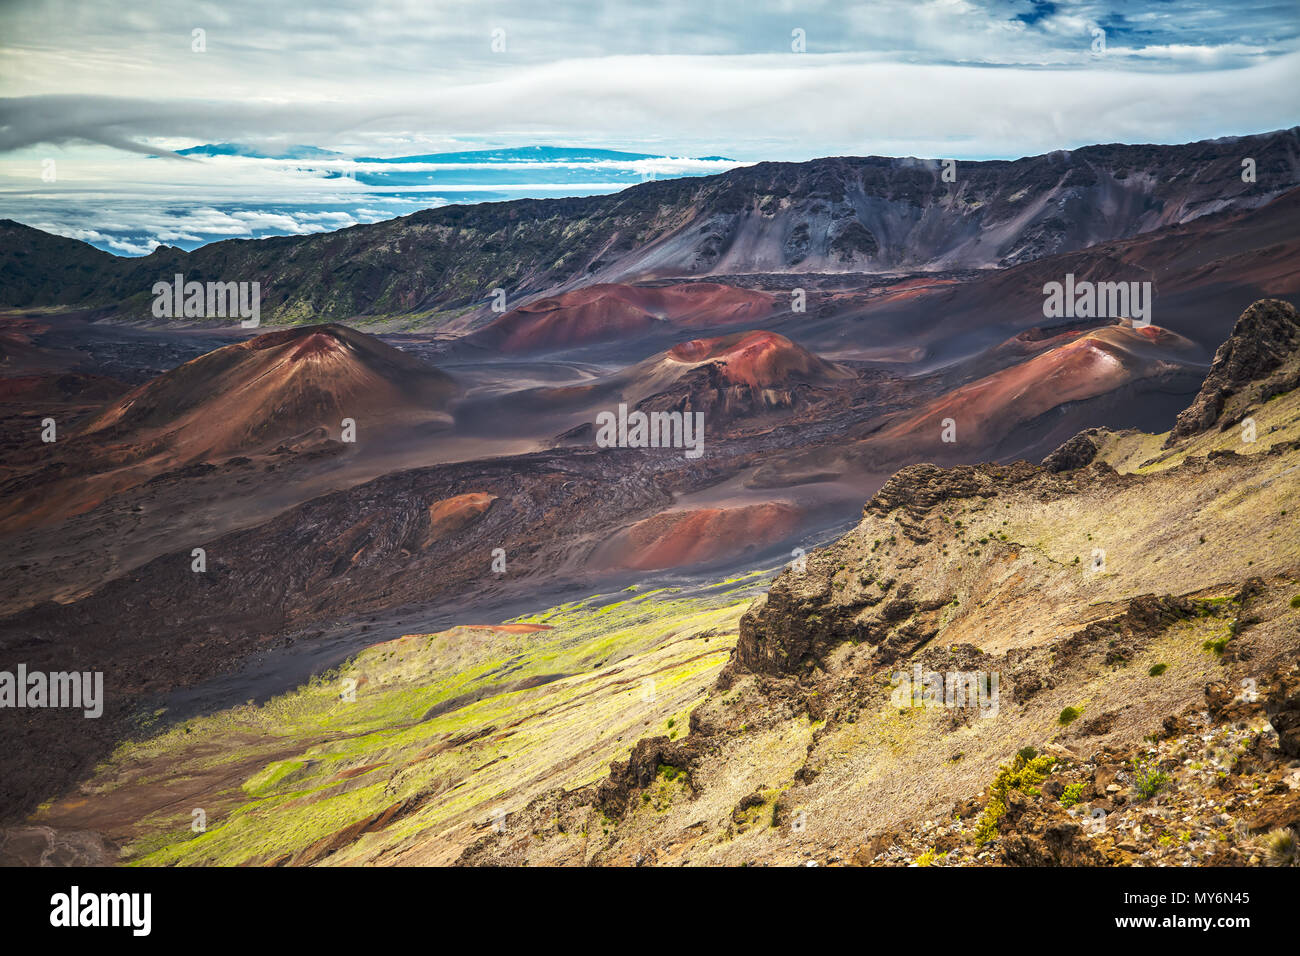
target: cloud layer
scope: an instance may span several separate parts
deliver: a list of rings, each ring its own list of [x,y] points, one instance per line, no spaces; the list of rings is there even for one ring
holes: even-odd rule
[[[694,0],[537,4],[520,0],[323,0],[310,4],[147,2],[129,5],[18,0],[0,8],[0,200],[11,217],[111,235],[133,251],[166,235],[212,235],[186,224],[214,210],[234,220],[271,208],[287,232],[331,221],[306,214],[404,211],[450,199],[435,189],[422,197],[361,190],[289,164],[147,158],[204,142],[252,143],[269,149],[305,144],[341,151],[348,158],[544,143],[606,147],[673,156],[725,155],[748,161],[869,153],[967,159],[1010,158],[1100,142],[1179,142],[1288,127],[1300,122],[1293,91],[1300,85],[1300,33],[1294,13],[1274,3],[1053,3],[1040,0],[935,0],[862,3],[778,0],[701,4]],[[617,189],[627,178],[532,176],[521,185],[533,196]],[[56,183],[38,178],[45,159],[59,164]],[[135,219],[130,236],[106,228]],[[469,188],[449,201],[470,201]]]

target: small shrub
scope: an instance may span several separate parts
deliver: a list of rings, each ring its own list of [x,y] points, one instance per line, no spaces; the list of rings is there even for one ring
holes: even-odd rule
[[[1068,706],[1062,710],[1058,718],[1058,723],[1063,726],[1067,726],[1079,717],[1082,713],[1082,708]]]
[[[922,867],[926,867],[931,865],[935,858],[935,853],[933,849],[929,849],[916,858],[916,865]]]
[[[1294,609],[1300,609],[1300,594],[1296,594],[1290,601],[1290,607]]]
[[[1042,782],[1050,772],[1055,762],[1054,758],[1046,754],[1026,759],[1026,752],[1034,752],[1032,748],[1023,748],[1013,759],[1011,763],[1001,767],[990,789],[990,796],[978,823],[974,839],[977,848],[996,838],[1000,821],[1007,811],[1006,799],[1011,791],[1019,791],[1035,797],[1039,795],[1038,784]]]
[[[1078,804],[1086,787],[1086,783],[1081,782],[1066,786],[1060,799],[1061,806],[1068,809]]]
[[[1158,793],[1169,786],[1171,779],[1170,775],[1158,769],[1154,764],[1144,761],[1134,761],[1133,767],[1134,775],[1134,788],[1142,799],[1150,799]]]
[[[1300,864],[1300,857],[1297,853],[1297,842],[1296,835],[1293,830],[1280,828],[1270,831],[1265,838],[1266,857],[1270,866],[1291,866]]]
[[[1148,672],[1149,676],[1156,677],[1164,673],[1167,669],[1168,665],[1165,663],[1157,663],[1152,665]]]

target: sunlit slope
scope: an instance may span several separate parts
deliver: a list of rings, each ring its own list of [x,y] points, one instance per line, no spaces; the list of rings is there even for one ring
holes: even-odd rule
[[[338,671],[260,707],[246,706],[186,722],[151,740],[122,746],[86,786],[86,797],[58,802],[39,814],[43,823],[101,830],[124,846],[127,859],[152,864],[446,863],[454,859],[502,813],[514,812],[546,789],[593,784],[645,734],[685,735],[688,717],[729,656],[740,615],[767,578],[755,575],[684,594],[675,589],[578,602],[495,627],[461,627],[436,635],[413,635],[369,648]],[[191,831],[193,808],[207,813],[207,832]]]

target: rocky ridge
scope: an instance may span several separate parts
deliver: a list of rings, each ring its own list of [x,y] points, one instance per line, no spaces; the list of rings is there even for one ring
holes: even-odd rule
[[[958,182],[944,183],[939,160],[840,156],[801,163],[760,163],[713,176],[644,183],[607,196],[449,206],[324,234],[215,242],[191,252],[164,246],[141,258],[123,258],[7,220],[0,220],[0,306],[19,308],[80,305],[128,320],[149,319],[152,283],[179,274],[261,283],[263,319],[270,324],[371,316],[406,316],[437,324],[471,309],[487,321],[493,289],[504,289],[512,308],[536,296],[552,295],[586,285],[661,277],[772,273],[927,271],[1007,266],[1144,233],[1224,209],[1253,209],[1300,183],[1300,129],[1174,146],[1108,144],[1014,160],[961,163]],[[1256,182],[1242,183],[1239,162],[1246,149],[1259,165]]]

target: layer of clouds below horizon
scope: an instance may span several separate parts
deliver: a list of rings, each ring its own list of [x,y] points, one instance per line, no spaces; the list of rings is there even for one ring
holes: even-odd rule
[[[502,160],[483,162],[358,162],[342,156],[304,160],[219,155],[198,157],[182,162],[96,147],[54,151],[52,156],[24,149],[0,161],[0,215],[51,233],[85,241],[105,251],[128,256],[145,255],[163,243],[190,249],[214,240],[321,232],[387,219],[446,204],[610,193],[647,180],[716,173],[741,165],[731,160],[660,157],[592,160],[579,162]]]

